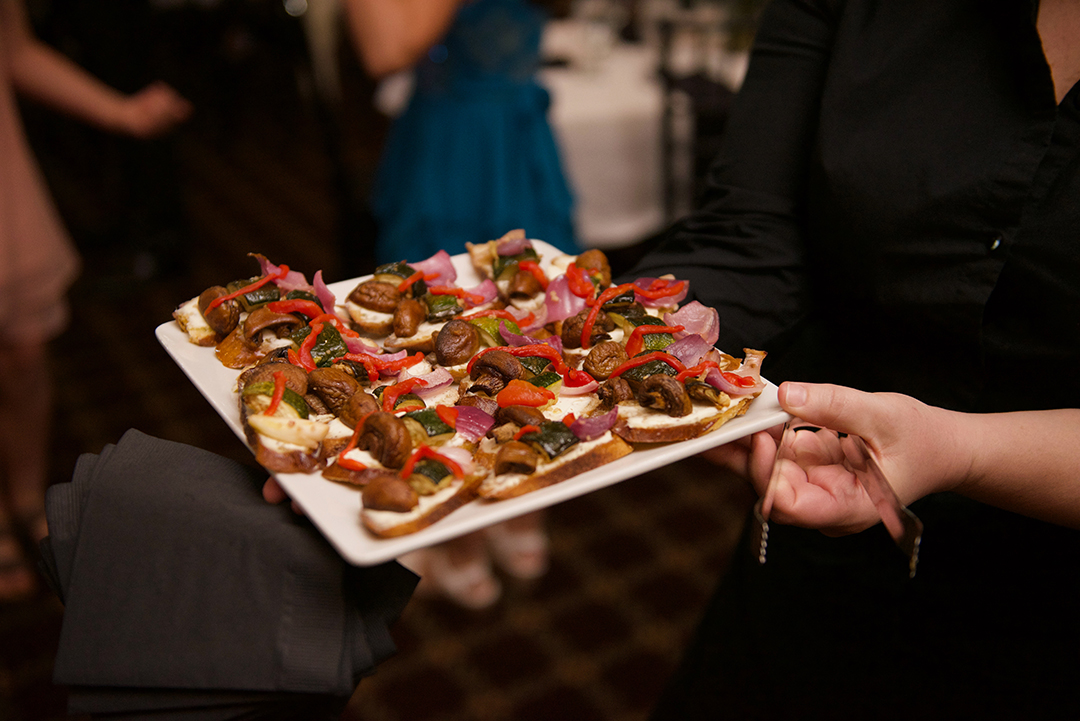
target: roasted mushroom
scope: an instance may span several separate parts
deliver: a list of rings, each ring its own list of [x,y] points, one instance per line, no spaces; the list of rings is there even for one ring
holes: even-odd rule
[[[240,316],[240,306],[236,300],[225,300],[214,308],[210,308],[210,304],[218,298],[228,294],[228,290],[222,286],[214,286],[205,290],[198,298],[198,309],[213,330],[222,336],[227,336],[237,326]]]
[[[683,383],[670,376],[662,374],[654,374],[643,381],[636,394],[637,401],[643,406],[660,410],[673,417],[681,417],[690,414],[693,408],[691,400]]]
[[[524,367],[519,360],[509,352],[502,350],[492,350],[476,358],[469,376],[476,382],[468,389],[468,393],[483,392],[493,397],[506,386],[510,380],[523,378],[526,372]]]
[[[427,318],[427,306],[422,300],[408,298],[401,301],[394,311],[393,326],[393,333],[400,338],[407,338],[415,335],[420,325]]]
[[[384,466],[390,468],[401,468],[407,461],[412,451],[412,440],[407,428],[401,419],[390,413],[379,411],[367,416],[357,442],[357,447],[368,451]]]
[[[609,410],[617,404],[623,401],[634,400],[634,393],[629,383],[623,377],[614,377],[607,380],[600,384],[597,390],[597,394],[601,404],[600,408]]]
[[[483,411],[489,415],[494,416],[498,413],[499,407],[496,400],[487,396],[472,394],[467,394],[460,397],[457,401],[455,405],[470,406],[475,407]]]
[[[602,381],[608,379],[612,372],[629,358],[623,345],[614,341],[604,341],[597,344],[591,349],[583,364],[583,369],[596,379]]]
[[[355,429],[357,423],[370,414],[380,410],[381,406],[378,400],[365,391],[357,390],[344,404],[336,414],[339,420],[350,428]]]
[[[360,390],[360,383],[351,375],[340,368],[327,367],[313,369],[308,375],[308,381],[311,391],[319,397],[336,416],[351,396]]]
[[[408,512],[417,505],[419,498],[416,492],[407,481],[390,472],[383,472],[370,479],[362,491],[362,501],[365,509],[401,512]]]
[[[372,280],[368,280],[357,286],[348,296],[349,300],[369,310],[385,313],[393,313],[401,300],[401,295],[396,286],[388,283]]]
[[[686,390],[691,399],[704,402],[710,403],[720,407],[726,406],[730,401],[730,397],[725,393],[707,383],[696,380],[688,380],[686,383]]]
[[[475,355],[480,346],[480,335],[478,329],[471,323],[458,319],[451,319],[439,331],[435,341],[435,352],[437,362],[443,366],[455,366],[466,362]]]
[[[507,294],[512,298],[522,298],[526,299],[531,298],[542,291],[543,289],[536,277],[530,272],[523,270],[518,270],[512,278],[509,284]]]
[[[497,453],[494,468],[496,474],[516,473],[527,474],[533,473],[540,460],[540,454],[530,446],[520,441],[511,440],[500,447]]]
[[[279,372],[284,373],[286,387],[294,391],[301,396],[306,395],[308,391],[308,374],[301,368],[286,362],[276,361],[256,365],[242,372],[238,378],[237,383],[239,391],[251,383],[264,382],[274,383],[274,373]]]
[[[611,285],[611,268],[605,254],[600,249],[589,249],[578,255],[575,261],[577,267],[590,270],[600,270],[600,284],[601,290]]]
[[[589,313],[588,308],[562,322],[561,338],[565,348],[580,348],[582,333],[585,321]],[[590,343],[595,344],[600,341],[609,339],[607,334],[615,328],[615,324],[606,313],[600,311],[595,319],[590,336]]]
[[[260,335],[264,330],[272,329],[280,337],[284,337],[304,324],[296,315],[289,313],[279,313],[271,310],[265,305],[255,309],[246,317],[243,327],[243,334],[246,340],[253,343],[257,342]]]

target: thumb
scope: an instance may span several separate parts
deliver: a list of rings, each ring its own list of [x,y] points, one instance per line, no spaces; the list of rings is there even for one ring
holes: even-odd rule
[[[778,395],[781,406],[788,412],[806,421],[838,431],[864,437],[878,425],[877,420],[882,410],[880,401],[872,394],[839,385],[786,382],[781,385]]]

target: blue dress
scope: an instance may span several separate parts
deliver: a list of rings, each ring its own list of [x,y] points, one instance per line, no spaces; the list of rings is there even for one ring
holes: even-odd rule
[[[407,107],[391,128],[376,180],[372,205],[380,230],[375,259],[379,262],[424,260],[442,248],[452,254],[465,252],[464,244],[489,241],[515,228],[524,228],[529,238],[544,240],[569,253],[578,253],[572,225],[572,194],[562,169],[558,149],[547,119],[549,93],[536,81],[541,33],[548,14],[527,0],[476,0],[461,7],[447,35],[417,67],[415,91]]]

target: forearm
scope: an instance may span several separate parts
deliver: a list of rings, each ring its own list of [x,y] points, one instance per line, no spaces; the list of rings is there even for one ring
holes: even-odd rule
[[[27,39],[9,56],[12,81],[17,91],[53,108],[108,130],[119,131],[124,129],[122,121],[125,96],[92,76],[56,50],[34,39]]]
[[[1080,408],[998,414],[956,414],[961,457],[969,460],[969,467],[951,489],[970,498],[1036,518],[1080,529]]]
[[[379,78],[414,66],[434,43],[438,41],[450,26],[461,0],[345,0],[344,6],[349,32],[356,51],[369,75]]]

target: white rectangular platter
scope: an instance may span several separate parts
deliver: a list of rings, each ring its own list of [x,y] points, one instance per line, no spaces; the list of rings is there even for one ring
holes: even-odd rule
[[[682,442],[643,447],[618,460],[554,485],[517,498],[500,501],[474,501],[425,529],[403,537],[381,539],[366,531],[360,520],[360,489],[326,480],[317,474],[275,474],[277,480],[347,562],[365,567],[394,559],[405,553],[442,542],[532,511],[539,510],[614,484],[756,432],[784,423],[791,417],[779,407],[776,386],[769,382],[745,415],[732,420],[706,436]],[[156,327],[158,341],[239,438],[246,443],[234,387],[239,372],[220,365],[212,348],[193,345],[174,320]],[[468,288],[480,282],[466,254],[453,257],[460,285]],[[357,278],[328,285],[339,301],[345,298],[364,278]],[[544,259],[559,252],[538,241],[532,241]]]

